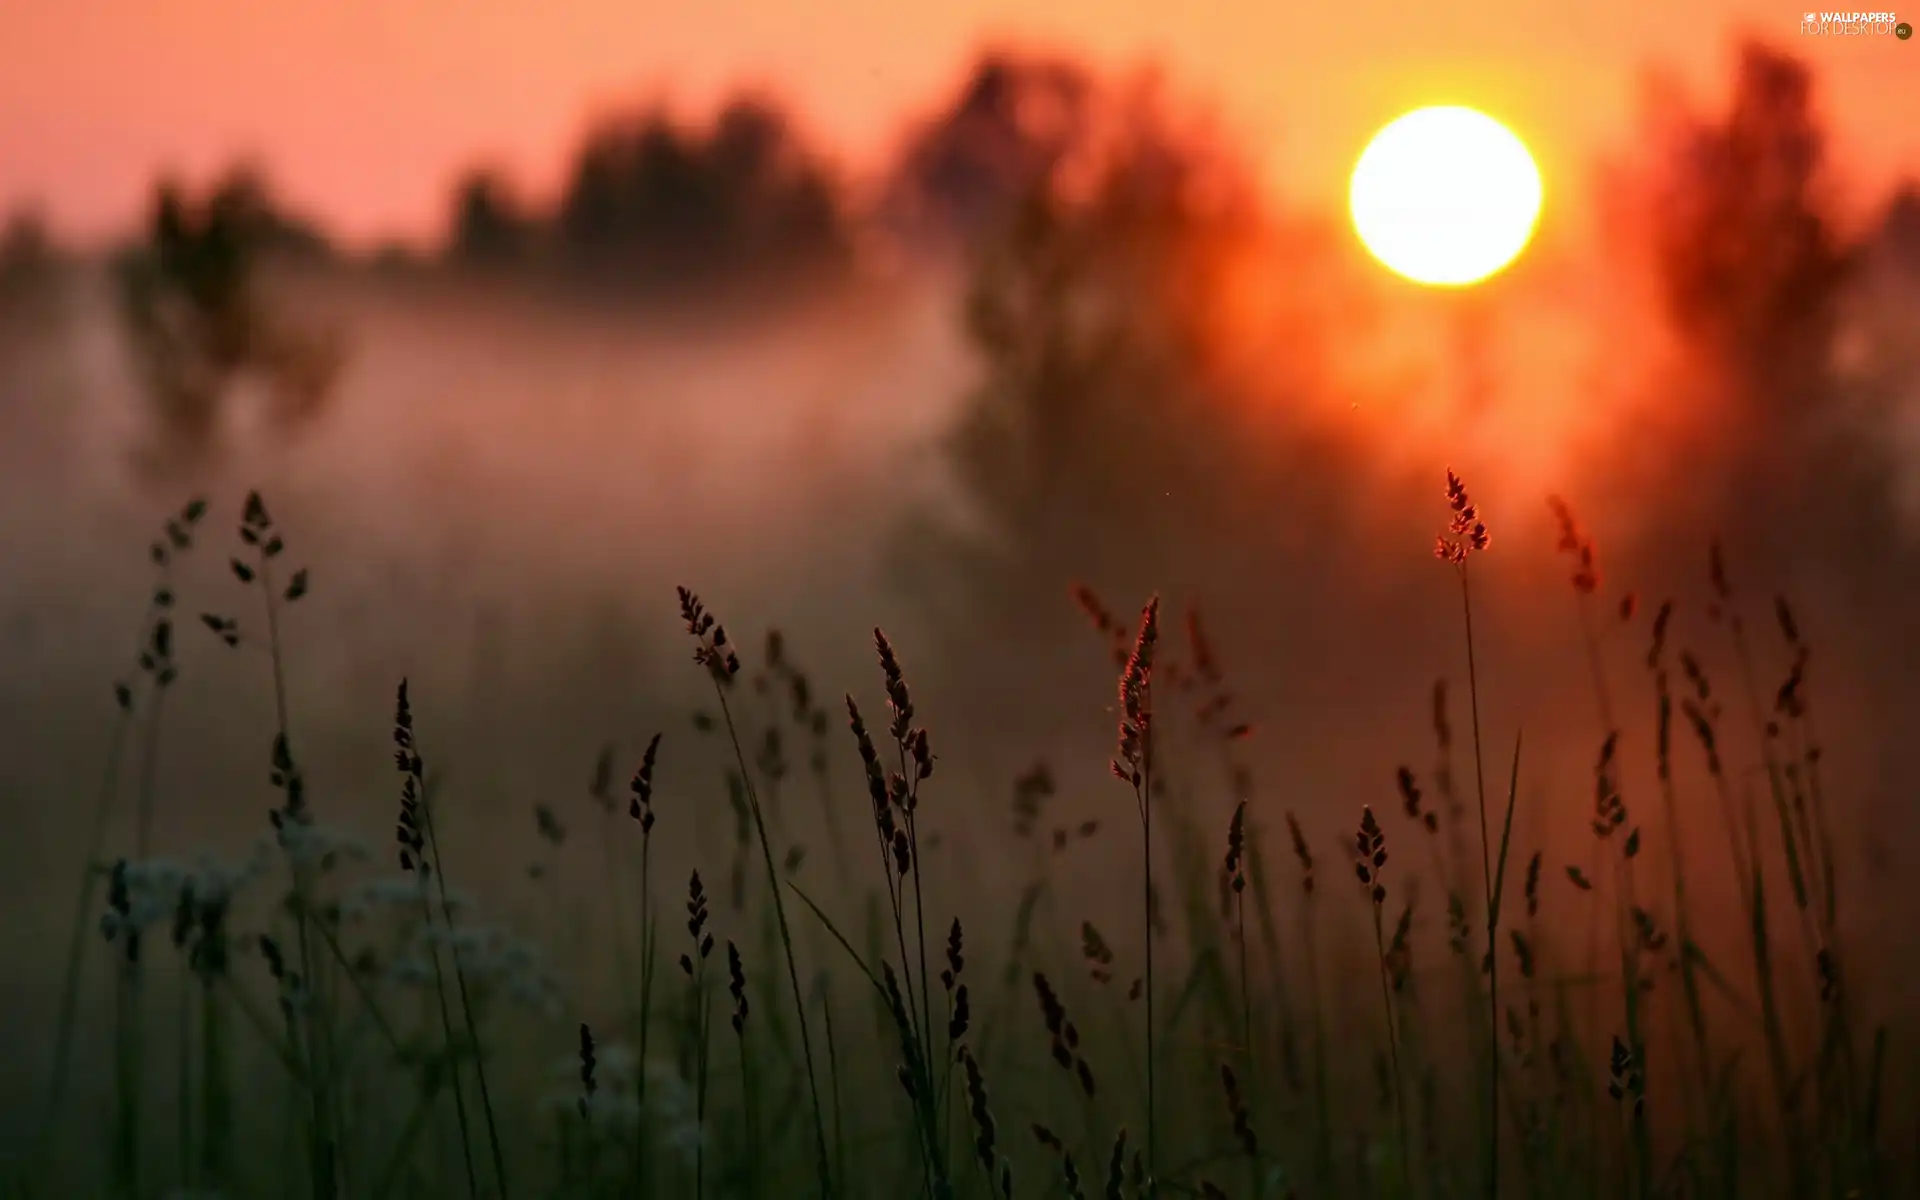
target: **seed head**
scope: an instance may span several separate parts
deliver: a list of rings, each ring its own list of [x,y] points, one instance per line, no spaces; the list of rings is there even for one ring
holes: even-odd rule
[[[1554,516],[1560,532],[1556,549],[1573,557],[1576,565],[1572,580],[1575,590],[1582,595],[1591,595],[1598,589],[1600,582],[1594,542],[1581,528],[1571,508],[1563,498],[1549,495],[1547,502]]]
[[[1357,878],[1366,889],[1376,909],[1385,901],[1386,891],[1380,880],[1380,873],[1388,858],[1383,832],[1369,806],[1365,806],[1355,840],[1355,866]]]
[[[644,837],[650,836],[655,820],[651,801],[653,793],[653,777],[661,735],[657,732],[651,738],[643,754],[642,760],[630,783],[629,815],[639,823]]]
[[[1143,607],[1139,629],[1132,651],[1121,672],[1118,691],[1120,714],[1117,754],[1112,764],[1113,774],[1138,789],[1143,785],[1148,733],[1152,715],[1151,688],[1155,651],[1157,645],[1159,600],[1156,595]]]
[[[1435,554],[1441,561],[1463,567],[1470,553],[1487,549],[1490,544],[1490,533],[1459,476],[1450,467],[1447,472],[1446,496],[1451,515],[1447,531],[1436,538]]]
[[[1247,802],[1243,799],[1237,806],[1229,826],[1227,841],[1227,849],[1223,865],[1229,886],[1235,895],[1242,893],[1246,885],[1245,870],[1245,822]]]
[[[730,684],[740,671],[740,661],[724,629],[705,608],[698,595],[681,586],[677,591],[682,618],[689,634],[696,642],[695,661],[708,669],[715,682],[722,685]]]
[[[1293,849],[1301,871],[1303,893],[1311,895],[1313,891],[1314,877],[1314,860],[1309,846],[1296,816],[1289,810],[1286,818]]]
[[[730,939],[727,944],[729,979],[729,991],[734,1003],[731,1022],[736,1035],[743,1035],[749,1008],[743,962],[737,947]]]

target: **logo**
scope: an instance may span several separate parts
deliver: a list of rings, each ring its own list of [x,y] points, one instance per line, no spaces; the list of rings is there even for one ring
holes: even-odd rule
[[[1892,35],[1902,40],[1910,39],[1912,32],[1910,23],[1899,20],[1895,13],[1888,11],[1804,11],[1802,17],[1800,30],[1804,36],[1856,37]]]

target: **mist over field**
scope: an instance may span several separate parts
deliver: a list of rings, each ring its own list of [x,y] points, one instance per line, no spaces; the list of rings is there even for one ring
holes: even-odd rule
[[[1404,837],[1394,770],[1433,770],[1433,685],[1447,681],[1461,795],[1472,795],[1459,582],[1431,553],[1456,469],[1493,532],[1471,569],[1487,791],[1499,794],[1521,735],[1515,860],[1543,851],[1548,895],[1573,903],[1563,866],[1587,861],[1604,703],[1620,728],[1620,786],[1637,823],[1656,824],[1651,620],[1670,598],[1669,663],[1685,649],[1711,678],[1735,791],[1765,790],[1757,736],[1793,663],[1774,610],[1784,595],[1811,650],[1803,683],[1819,734],[1852,974],[1874,1019],[1911,1020],[1920,979],[1896,951],[1920,904],[1901,872],[1917,845],[1909,735],[1920,706],[1920,359],[1920,203],[1822,192],[1818,115],[1791,60],[1754,49],[1714,94],[1594,175],[1597,233],[1546,228],[1530,259],[1473,296],[1415,293],[1382,281],[1330,214],[1238,189],[1234,150],[1142,124],[1077,123],[1046,153],[979,184],[907,154],[898,171],[949,203],[934,219],[894,198],[848,217],[844,245],[760,271],[772,250],[663,249],[599,229],[585,200],[553,220],[601,260],[556,268],[469,190],[452,247],[434,261],[273,258],[257,282],[276,319],[338,339],[339,363],[312,412],[278,423],[271,388],[238,373],[204,442],[170,442],[125,317],[121,261],[77,250],[6,290],[0,326],[0,800],[14,816],[0,853],[5,907],[6,1145],[23,1144],[42,1096],[77,862],[84,851],[118,680],[133,680],[151,540],[190,496],[212,505],[174,576],[177,669],[151,774],[156,854],[238,853],[266,834],[275,703],[259,598],[232,576],[243,497],[258,488],[312,591],[282,614],[290,725],[319,819],[363,834],[376,865],[391,857],[393,689],[406,677],[460,884],[503,920],[578,936],[553,948],[563,987],[584,996],[609,982],[584,906],[601,815],[586,793],[603,745],[621,787],[651,735],[662,732],[657,798],[669,882],[728,855],[730,747],[694,724],[714,698],[678,615],[674,587],[697,590],[747,660],[734,703],[751,722],[778,722],[786,700],[751,687],[775,628],[824,709],[838,819],[866,865],[870,816],[838,696],[883,711],[873,627],[897,647],[937,757],[922,823],[955,858],[939,892],[991,928],[1012,911],[1030,859],[1012,851],[1014,780],[1044,761],[1060,784],[1042,831],[1131,821],[1128,788],[1112,779],[1116,662],[1072,597],[1084,582],[1129,629],[1157,592],[1169,657],[1193,665],[1185,613],[1197,607],[1233,698],[1253,787],[1240,796],[1195,735],[1182,794],[1212,846],[1240,798],[1277,862],[1296,813],[1342,896],[1355,813],[1370,804]],[[1059,856],[1064,889],[1093,915],[1131,884],[1136,848],[1122,831]],[[1565,497],[1598,548],[1592,663],[1548,495]],[[807,850],[797,876],[829,892],[840,879],[810,784],[787,790],[784,841]],[[1697,845],[1723,844],[1694,731],[1676,714],[1671,749]],[[1698,913],[1702,944],[1738,947],[1741,917],[1730,901]],[[926,137],[991,112],[976,76]],[[1732,872],[1699,853],[1700,894],[1731,897]],[[1715,598],[1708,550],[1721,543],[1733,599]],[[241,646],[222,646],[200,614],[237,618]],[[1430,891],[1417,927],[1437,942],[1446,916]],[[542,842],[535,806],[547,807],[573,836]],[[1737,666],[1730,613],[1754,651],[1752,680]],[[120,804],[108,844],[131,842],[132,804]],[[679,298],[681,282],[711,269],[725,284]],[[1192,181],[1222,179],[1222,198],[1193,200]],[[1031,66],[1037,93],[1078,95]],[[97,1074],[74,1103],[105,1105]]]

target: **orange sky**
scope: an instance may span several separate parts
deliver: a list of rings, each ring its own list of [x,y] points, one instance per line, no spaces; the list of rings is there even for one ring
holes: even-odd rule
[[[1703,85],[1721,79],[1734,30],[1763,31],[1815,63],[1850,178],[1877,189],[1898,173],[1920,174],[1920,125],[1894,116],[1920,110],[1920,41],[1800,38],[1799,9],[1787,0],[1674,0],[1571,4],[1549,0],[1351,0],[1299,6],[1258,0],[702,0],[672,5],[652,0],[0,0],[0,205],[39,201],[63,234],[93,236],[128,222],[158,168],[205,172],[244,152],[265,163],[281,192],[353,239],[430,234],[440,226],[451,172],[481,157],[505,163],[535,187],[549,185],[590,110],[661,90],[699,105],[734,83],[764,83],[785,92],[809,126],[852,162],[872,161],[905,115],[946,95],[972,52],[989,37],[1037,38],[1115,65],[1157,58],[1266,148],[1275,179],[1317,198],[1336,196],[1365,135],[1401,108],[1441,100],[1480,104],[1515,126],[1541,156],[1550,198],[1577,190],[1591,150],[1628,139],[1643,67],[1660,63]]]

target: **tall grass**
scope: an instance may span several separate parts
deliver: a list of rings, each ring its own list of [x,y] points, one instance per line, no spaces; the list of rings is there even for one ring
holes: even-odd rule
[[[137,693],[135,684],[122,680],[113,684],[114,712],[97,785],[63,971],[49,1087],[42,1109],[35,1161],[28,1171],[26,1185],[30,1191],[39,1188],[47,1154],[53,1150],[66,1100],[86,956],[87,934],[96,925],[95,898],[103,872],[107,838],[119,793],[124,760],[136,718]],[[147,548],[156,576],[139,623],[135,658],[150,706],[148,748],[157,745],[160,697],[176,675],[171,653],[172,614],[176,600],[173,574],[176,557],[193,546],[194,532],[208,511],[207,502],[195,497],[164,523],[161,533]],[[144,858],[150,842],[151,803],[148,789],[136,837],[136,853]],[[142,775],[152,779],[151,768]]]
[[[694,865],[713,851],[663,798],[673,843],[655,846],[660,734],[647,742],[628,786],[638,847],[607,826],[573,879],[599,880],[611,986],[560,992],[538,951],[452,888],[406,682],[393,707],[398,874],[378,874],[316,818],[290,714],[286,607],[306,594],[307,575],[280,569],[285,541],[256,495],[231,566],[256,589],[272,677],[270,847],[287,869],[282,895],[253,895],[262,873],[152,862],[137,819],[119,848],[97,814],[84,853],[79,927],[105,931],[115,1004],[108,1029],[112,1108],[97,1131],[70,1104],[70,1048],[86,1034],[79,949],[63,976],[46,1123],[15,1181],[35,1195],[143,1197],[175,1184],[233,1196],[1530,1197],[1911,1195],[1920,1178],[1898,1150],[1901,1030],[1857,1025],[1867,1000],[1846,965],[1832,829],[1839,817],[1819,771],[1807,637],[1778,600],[1785,675],[1768,709],[1753,641],[1716,550],[1698,609],[1661,605],[1638,663],[1655,700],[1644,742],[1618,726],[1606,678],[1610,646],[1587,611],[1599,589],[1591,542],[1570,532],[1582,615],[1577,628],[1605,727],[1594,767],[1590,850],[1543,845],[1508,880],[1522,815],[1518,732],[1503,813],[1488,802],[1471,558],[1489,546],[1485,520],[1451,473],[1440,559],[1457,570],[1473,742],[1477,813],[1454,804],[1444,683],[1434,694],[1440,752],[1430,807],[1411,768],[1396,771],[1416,847],[1403,847],[1362,797],[1359,828],[1321,829],[1281,807],[1297,887],[1269,878],[1261,797],[1232,749],[1251,728],[1225,715],[1219,665],[1190,621],[1193,663],[1161,638],[1161,601],[1148,601],[1136,627],[1095,620],[1118,657],[1117,744],[1108,767],[1133,794],[1119,846],[1096,811],[1071,811],[1093,774],[1085,764],[1039,765],[1011,783],[1010,865],[1029,874],[1015,896],[985,892],[947,839],[968,835],[998,850],[995,808],[924,790],[937,758],[892,639],[873,641],[887,698],[884,726],[846,698],[848,741],[836,741],[775,637],[765,678],[791,686],[795,705],[735,703],[735,644],[690,589],[678,597],[719,717],[695,719],[719,740],[737,816],[733,886],[713,898]],[[780,809],[788,721],[812,739],[822,821],[804,834],[832,841],[862,807],[881,873],[864,880],[839,844],[809,856]],[[120,688],[97,812],[115,812],[140,702],[172,682],[164,577],[141,627],[143,687]],[[1696,611],[1726,632],[1753,746],[1730,736],[1709,677],[1710,645],[1677,650],[1675,613]],[[654,866],[688,871],[685,987],[658,987]],[[1732,898],[1702,895],[1699,846],[1682,846],[1689,809],[1718,815]],[[1350,847],[1365,906],[1321,906],[1316,844]],[[1703,944],[1699,908],[1718,899],[1741,915],[1742,972],[1722,968],[1727,947]],[[1663,819],[1641,823],[1626,757],[1644,744]],[[1577,929],[1609,898],[1615,964],[1602,968]],[[169,1038],[153,1037],[143,1000],[178,967]],[[1092,855],[1126,907],[1062,869]],[[546,939],[579,933],[562,905],[530,918]],[[1693,730],[1698,776],[1677,769],[1675,715]],[[202,622],[234,649],[256,645],[236,616]],[[613,759],[603,756],[588,798],[610,813]],[[572,862],[556,815],[542,817],[556,870]],[[827,762],[851,751],[860,773],[850,795]],[[1474,920],[1469,841],[1477,833],[1483,920]],[[1556,798],[1565,789],[1537,762],[1527,777]],[[795,936],[785,898],[799,901],[812,937]],[[559,1059],[566,1073],[556,1094],[538,1066]],[[97,1136],[99,1168],[68,1152]],[[638,990],[625,951],[637,919]],[[740,873],[757,842],[764,881]],[[1648,875],[1651,851],[1666,853],[1667,879]],[[724,946],[725,997],[708,957]]]

